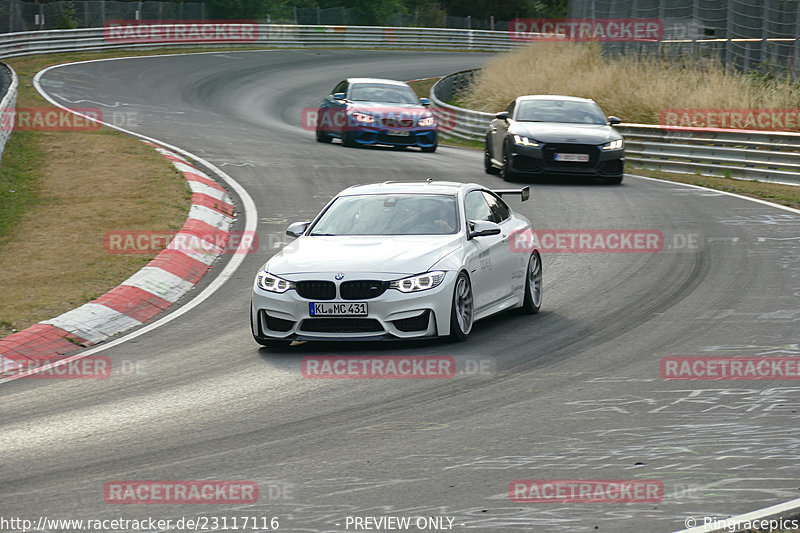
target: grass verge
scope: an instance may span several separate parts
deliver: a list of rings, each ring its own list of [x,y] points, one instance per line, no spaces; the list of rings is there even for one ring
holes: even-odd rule
[[[474,140],[470,140],[455,138],[443,138],[440,134],[439,139],[439,144],[445,146],[459,147],[483,150],[483,142]],[[423,79],[407,82],[412,89],[414,90],[418,97],[429,97],[432,86],[441,78],[437,77]]]
[[[800,209],[800,190],[799,186],[720,177],[715,177],[692,174],[674,173],[634,167],[626,165],[626,173],[635,174],[670,181],[695,185],[755,198],[794,208]]]
[[[108,230],[177,230],[182,226],[188,212],[191,195],[185,180],[162,156],[135,138],[104,128],[93,131],[16,131],[11,134],[0,164],[0,288],[0,337],[53,317],[98,297],[134,273],[156,254],[119,255],[106,253],[102,239]],[[54,63],[109,56],[105,53],[89,54],[61,54],[7,60],[20,77],[17,107],[50,107],[32,87],[31,78],[38,70]]]
[[[562,43],[542,42],[523,47],[497,56],[486,63],[467,93],[459,95],[456,105],[487,112],[501,111],[518,96],[529,94],[556,94],[592,98],[599,104],[606,114],[619,116],[624,122],[650,124],[658,124],[662,110],[673,108],[743,109],[752,108],[796,108],[800,106],[800,85],[785,77],[769,73],[742,75],[727,70],[718,62],[697,56],[660,59],[644,56],[607,57],[602,54],[601,46],[595,43]]]

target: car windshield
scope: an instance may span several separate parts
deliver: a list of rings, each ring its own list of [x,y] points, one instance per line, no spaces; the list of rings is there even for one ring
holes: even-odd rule
[[[520,121],[586,124],[606,124],[606,120],[600,108],[593,102],[554,100],[522,100],[517,105],[516,120]]]
[[[423,194],[367,194],[352,196],[342,196],[337,198],[324,213],[313,227],[310,235],[432,235],[454,234],[458,231],[456,201],[456,197],[451,195]]]
[[[419,101],[415,93],[410,88],[402,86],[381,84],[355,84],[351,89],[350,99],[354,101],[363,101],[402,104],[418,104]]]

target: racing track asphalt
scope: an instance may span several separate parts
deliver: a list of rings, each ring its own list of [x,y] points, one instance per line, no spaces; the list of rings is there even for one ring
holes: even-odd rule
[[[536,317],[507,314],[477,323],[468,342],[305,344],[278,354],[260,350],[249,335],[248,310],[252,279],[270,250],[248,256],[234,276],[208,300],[167,325],[104,352],[117,370],[139,368],[104,380],[17,380],[0,386],[0,498],[3,516],[67,518],[155,517],[256,515],[281,517],[281,531],[344,531],[345,516],[394,515],[446,515],[456,518],[456,531],[596,531],[664,532],[682,529],[684,518],[735,514],[796,498],[799,494],[798,388],[789,381],[665,381],[659,375],[659,360],[667,355],[800,355],[797,343],[800,297],[799,214],[713,192],[628,176],[621,187],[581,184],[533,184],[530,202],[509,202],[541,228],[643,228],[663,231],[668,247],[655,254],[545,254],[544,306]],[[246,188],[258,207],[260,244],[278,243],[288,222],[310,218],[336,192],[353,183],[429,177],[507,186],[498,178],[483,174],[480,152],[444,147],[434,154],[320,144],[299,125],[301,108],[312,106],[337,82],[348,75],[417,79],[479,66],[490,56],[483,54],[284,50],[142,58],[77,64],[51,70],[42,77],[43,88],[61,104],[133,113],[133,130],[184,148],[218,165]],[[494,371],[446,380],[308,380],[300,375],[300,357],[325,354],[452,355],[462,367],[468,359],[488,361]],[[229,508],[199,505],[108,505],[103,498],[104,482],[130,480],[238,479],[258,481],[262,494],[259,504]],[[660,479],[666,492],[661,503],[532,504],[510,502],[506,490],[513,479],[634,479]],[[671,247],[687,238],[696,238],[695,249]],[[269,495],[270,483],[290,490]]]

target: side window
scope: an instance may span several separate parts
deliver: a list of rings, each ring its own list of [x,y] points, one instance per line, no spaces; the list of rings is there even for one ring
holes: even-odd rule
[[[470,191],[465,198],[465,212],[467,220],[491,220],[492,213],[482,191]]]
[[[332,94],[341,92],[342,93],[346,93],[348,84],[346,80],[343,80],[333,89]]]
[[[490,217],[487,219],[493,222],[500,223],[504,221],[510,217],[510,210],[506,204],[498,197],[488,192],[482,191],[490,211]]]
[[[509,116],[509,117],[513,119],[516,101],[512,101],[509,105],[506,110],[508,112]]]

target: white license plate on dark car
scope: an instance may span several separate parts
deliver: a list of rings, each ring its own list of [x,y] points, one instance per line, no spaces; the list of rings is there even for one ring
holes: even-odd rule
[[[575,153],[555,153],[555,161],[570,162],[588,162],[590,159],[589,154]]]
[[[325,303],[309,302],[309,312],[310,316],[366,316],[368,313],[366,302],[323,302]]]
[[[410,136],[410,131],[406,130],[389,130],[388,129],[387,134],[393,136],[403,136],[405,137]]]

